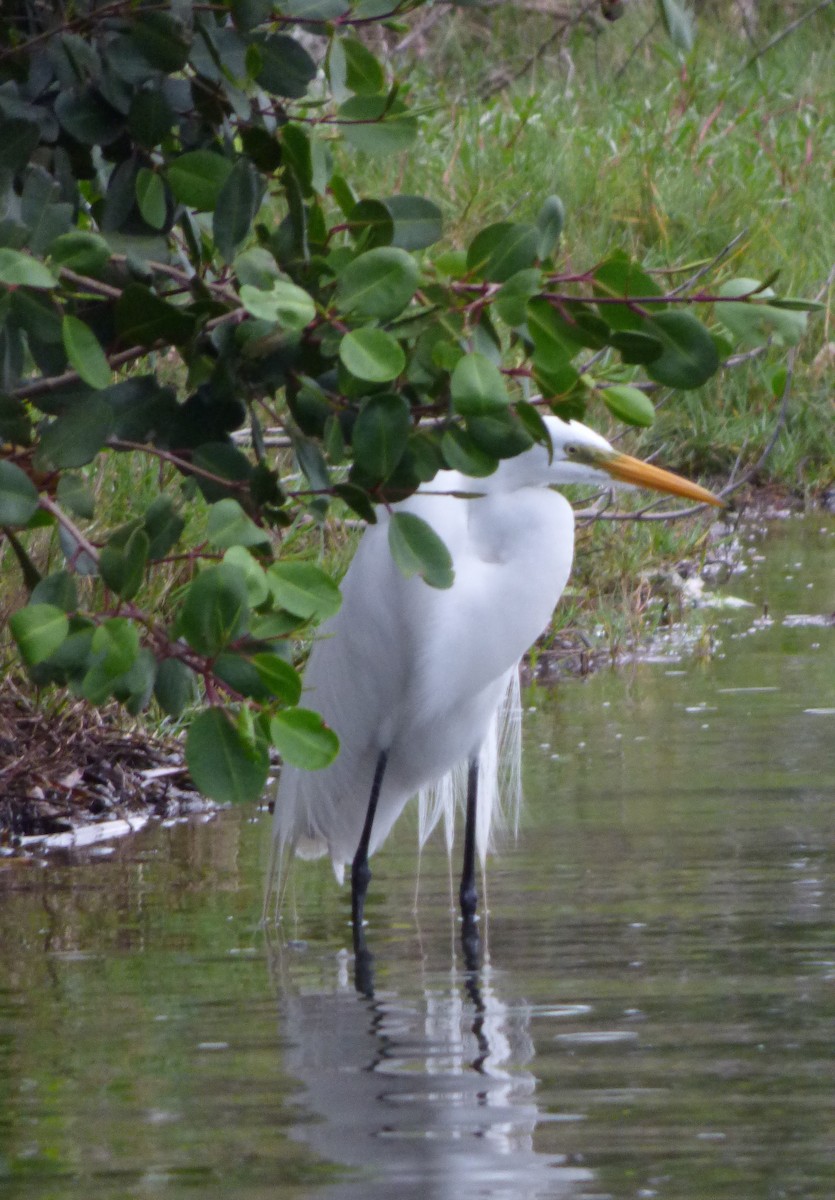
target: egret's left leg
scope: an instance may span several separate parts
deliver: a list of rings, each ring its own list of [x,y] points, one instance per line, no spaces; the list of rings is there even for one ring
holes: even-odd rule
[[[459,894],[461,910],[465,923],[474,921],[478,902],[478,897],[475,879],[476,831],[478,776],[478,758],[474,757],[469,761],[468,772],[463,866]]]
[[[381,750],[377,760],[365,820],[358,847],[352,863],[352,918],[354,929],[355,943],[362,928],[365,899],[371,875],[368,859],[368,854],[373,824],[382,783],[388,759],[388,751]]]

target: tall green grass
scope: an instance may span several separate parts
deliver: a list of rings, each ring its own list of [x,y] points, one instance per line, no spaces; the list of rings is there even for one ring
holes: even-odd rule
[[[779,292],[832,301],[826,283],[835,259],[833,184],[835,87],[831,65],[833,15],[827,10],[746,68],[753,47],[738,29],[716,17],[700,24],[693,52],[680,60],[660,30],[631,55],[647,23],[647,6],[639,6],[597,41],[580,32],[485,100],[478,96],[497,74],[513,75],[548,34],[548,23],[507,6],[479,19],[464,10],[433,27],[434,38],[411,73],[413,102],[427,106],[423,135],[415,151],[400,161],[368,162],[368,191],[416,191],[441,200],[447,213],[446,241],[460,247],[486,222],[503,218],[532,219],[544,195],[557,191],[568,209],[563,248],[565,266],[583,269],[620,247],[657,270],[713,258],[738,237],[722,268],[723,278],[744,275],[762,279],[777,270]],[[770,378],[786,351],[779,347],[667,406],[642,444],[655,450],[664,445],[668,461],[721,480],[735,465],[755,462],[772,433],[777,407]],[[798,354],[785,430],[757,478],[805,495],[831,483],[835,448],[824,348],[831,335],[829,310],[812,318]],[[762,45],[790,18],[780,5],[767,10],[775,28],[759,31]],[[593,417],[605,427],[605,413]]]

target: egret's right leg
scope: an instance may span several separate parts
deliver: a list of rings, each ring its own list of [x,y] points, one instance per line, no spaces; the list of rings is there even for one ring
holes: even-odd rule
[[[459,891],[459,897],[462,915],[462,944],[466,968],[470,973],[478,970],[481,954],[481,943],[477,918],[478,897],[475,877],[476,837],[479,761],[477,756],[470,760],[468,767],[463,870]]]
[[[368,859],[368,853],[373,825],[383,778],[388,760],[388,752],[381,749],[377,761],[364,824],[358,847],[353,860],[351,873],[352,891],[352,917],[355,947],[360,937],[363,921],[364,905],[371,874]]]
[[[477,804],[479,761],[477,756],[471,759],[468,766],[463,869],[459,891],[459,898],[463,920],[471,923],[475,918],[478,900],[475,876]]]

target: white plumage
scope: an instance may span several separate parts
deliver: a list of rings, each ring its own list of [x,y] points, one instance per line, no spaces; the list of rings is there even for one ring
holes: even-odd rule
[[[367,528],[342,583],[343,602],[339,613],[320,629],[305,672],[303,704],[319,711],[340,738],[340,751],[332,766],[318,772],[283,767],[275,808],[274,835],[277,859],[290,850],[305,858],[329,853],[339,877],[357,855],[375,774],[383,753],[386,757],[367,853],[379,849],[410,796],[422,794],[424,832],[448,811],[460,789],[455,783],[471,760],[480,759],[477,838],[479,853],[485,855],[502,790],[502,735],[512,743],[505,770],[510,779],[511,804],[518,786],[517,681],[519,660],[546,628],[571,571],[574,541],[573,511],[566,498],[550,489],[556,484],[634,482],[714,502],[710,493],[689,482],[616,452],[606,440],[581,424],[546,417],[554,453],[537,444],[515,458],[502,461],[492,477],[474,479],[446,470],[393,510],[415,513],[432,525],[451,553],[455,575],[450,589],[435,589],[416,576],[406,579],[391,557],[388,544],[389,513],[381,507],[377,524]]]

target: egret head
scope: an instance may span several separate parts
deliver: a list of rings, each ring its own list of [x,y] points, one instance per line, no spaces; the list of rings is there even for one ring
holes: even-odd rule
[[[578,483],[607,487],[616,484],[637,486],[685,497],[699,502],[721,506],[722,501],[708,490],[682,477],[618,451],[602,436],[577,421],[565,422],[553,416],[544,419],[552,440],[552,454],[549,463],[547,452],[539,448],[536,466],[540,483],[559,485]]]

